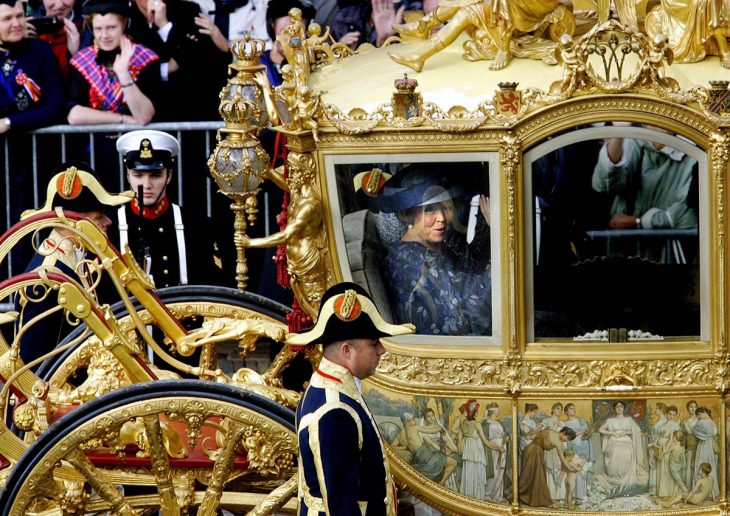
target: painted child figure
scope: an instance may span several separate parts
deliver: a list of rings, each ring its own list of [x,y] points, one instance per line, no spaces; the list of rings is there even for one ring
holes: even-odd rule
[[[702,463],[699,468],[700,474],[700,478],[684,500],[685,505],[701,505],[710,498],[713,486],[713,480],[711,476],[712,470],[712,466],[708,463]]]
[[[565,475],[566,499],[566,509],[574,509],[574,501],[573,497],[575,492],[577,474],[583,469],[587,462],[586,459],[577,454],[573,449],[565,449],[563,454],[568,464],[574,467],[571,470],[563,465],[560,467]]]

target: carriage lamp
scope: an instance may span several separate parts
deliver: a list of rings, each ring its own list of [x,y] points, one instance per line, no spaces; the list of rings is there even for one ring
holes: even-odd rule
[[[247,223],[254,224],[258,210],[256,195],[270,165],[270,159],[257,137],[258,133],[274,119],[266,108],[271,105],[270,88],[264,66],[259,62],[265,47],[263,42],[247,35],[241,40],[233,42],[230,47],[234,57],[234,63],[229,66],[231,73],[235,72],[221,91],[219,110],[225,126],[216,132],[217,146],[208,160],[208,167],[221,192],[232,200],[231,208],[234,213],[234,227],[236,254],[236,276],[237,286],[242,292],[246,288],[248,271],[242,239],[246,233]]]

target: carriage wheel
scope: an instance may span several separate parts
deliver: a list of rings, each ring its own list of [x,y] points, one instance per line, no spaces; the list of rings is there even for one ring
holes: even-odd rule
[[[280,304],[259,296],[229,288],[208,286],[182,286],[162,289],[156,292],[168,309],[188,328],[196,328],[207,318],[229,317],[239,319],[253,318],[285,326],[285,318],[289,309]],[[92,337],[41,365],[37,372],[39,377],[56,387],[63,387],[80,370],[85,368],[98,350]],[[113,306],[112,310],[121,327],[126,330],[129,339],[142,344],[124,305],[120,302]],[[202,350],[203,365],[215,364],[214,351],[211,346]],[[135,302],[135,306],[144,322],[154,325],[154,321],[148,312]],[[86,328],[82,325],[65,337],[61,345],[79,336]],[[166,366],[158,360],[158,365]]]
[[[48,511],[79,514],[109,510],[116,514],[144,514],[159,510],[164,515],[189,513],[212,515],[222,508],[239,513],[260,504],[257,514],[291,511],[295,505],[290,499],[296,489],[295,460],[297,449],[293,412],[270,400],[236,387],[198,380],[162,380],[137,384],[117,390],[87,403],[55,422],[28,449],[14,467],[0,496],[0,515],[6,516]]]

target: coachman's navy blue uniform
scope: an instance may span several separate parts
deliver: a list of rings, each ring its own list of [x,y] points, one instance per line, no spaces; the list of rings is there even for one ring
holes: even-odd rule
[[[372,415],[363,401],[352,375],[347,369],[322,357],[319,368],[313,375],[309,386],[302,398],[297,409],[297,423],[300,454],[299,461],[299,504],[301,516],[325,514],[335,516],[378,515],[396,515],[395,488],[389,472],[381,439]],[[320,479],[317,469],[323,473]]]

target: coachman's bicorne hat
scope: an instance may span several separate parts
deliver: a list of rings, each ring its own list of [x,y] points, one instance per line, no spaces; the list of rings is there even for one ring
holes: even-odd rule
[[[68,161],[55,168],[53,176],[47,186],[46,200],[44,205],[34,210],[27,210],[21,214],[21,220],[40,213],[51,211],[56,207],[60,207],[66,210],[84,213],[95,211],[102,211],[108,208],[118,206],[131,201],[134,194],[130,191],[121,193],[117,195],[111,194],[105,190],[95,175],[93,169],[86,163],[82,161]]]
[[[313,344],[328,344],[339,341],[351,339],[364,339],[409,334],[415,332],[415,327],[411,324],[391,324],[386,322],[379,313],[371,297],[360,285],[350,282],[343,282],[330,287],[324,294],[321,302],[316,324],[308,331],[288,335],[285,344],[299,346]]]

